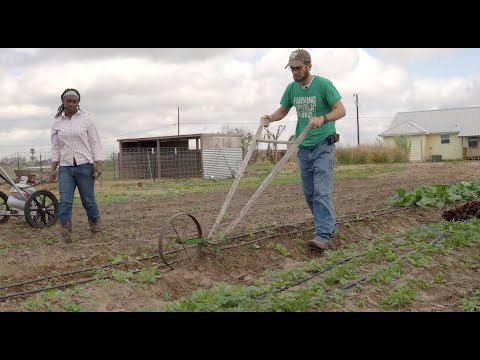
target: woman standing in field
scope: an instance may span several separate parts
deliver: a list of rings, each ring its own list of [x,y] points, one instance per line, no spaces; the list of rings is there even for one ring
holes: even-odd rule
[[[68,88],[61,95],[62,104],[58,109],[52,129],[51,142],[52,171],[50,181],[56,181],[57,175],[56,171],[58,165],[58,181],[60,197],[59,212],[59,218],[62,226],[61,230],[62,238],[65,243],[71,243],[72,223],[71,224],[73,202],[75,190],[78,187],[83,207],[86,211],[92,236],[101,232],[99,211],[94,196],[94,181],[102,174],[101,147],[100,138],[94,123],[89,114],[80,109],[79,104],[81,96],[77,90]]]

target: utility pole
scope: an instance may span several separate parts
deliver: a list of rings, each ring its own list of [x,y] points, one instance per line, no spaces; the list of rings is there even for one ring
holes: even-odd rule
[[[178,109],[178,118],[177,123],[178,135],[180,135],[179,124],[179,106]]]
[[[355,93],[354,96],[356,99],[355,103],[356,105],[357,123],[357,143],[358,147],[360,145],[359,128],[359,115],[358,98],[358,93]]]

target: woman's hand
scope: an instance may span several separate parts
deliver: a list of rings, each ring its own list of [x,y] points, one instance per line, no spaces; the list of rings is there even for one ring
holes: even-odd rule
[[[98,179],[102,173],[102,171],[101,167],[95,167],[94,174],[93,172],[93,177],[96,179]]]

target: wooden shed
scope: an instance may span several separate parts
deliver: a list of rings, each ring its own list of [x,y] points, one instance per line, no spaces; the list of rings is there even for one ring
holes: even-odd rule
[[[121,179],[170,178],[187,178],[192,177],[215,178],[223,178],[234,177],[240,167],[242,160],[241,135],[213,134],[192,134],[186,135],[168,136],[117,140],[119,144],[119,170]]]

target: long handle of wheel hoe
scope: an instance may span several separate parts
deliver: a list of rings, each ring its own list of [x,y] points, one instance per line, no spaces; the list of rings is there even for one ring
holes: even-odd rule
[[[25,201],[27,201],[27,199],[23,191],[20,190],[15,183],[10,177],[3,167],[0,166],[0,171],[2,175],[2,178],[14,188],[20,195],[24,200]]]
[[[222,220],[229,205],[236,189],[252,155],[257,144],[258,139],[261,135],[264,125],[261,123],[254,137],[247,153],[244,159],[241,167],[232,185],[224,203],[220,212],[207,238],[211,240],[218,226]]]
[[[312,126],[310,122],[300,135],[291,146],[269,175],[267,177],[262,184],[257,190],[244,207],[241,211],[237,217],[227,229],[223,235],[219,238],[221,239],[225,238],[236,226],[244,216],[254,202],[260,195],[263,191],[280,169],[288,160],[293,153],[294,153],[298,146],[305,137]]]

